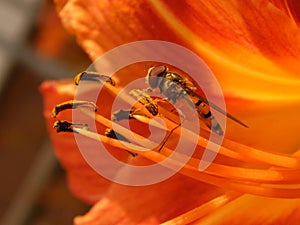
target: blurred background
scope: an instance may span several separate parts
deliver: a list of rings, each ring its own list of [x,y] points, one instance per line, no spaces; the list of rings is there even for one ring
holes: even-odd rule
[[[43,80],[56,79],[65,79],[73,77],[78,72],[86,69],[91,62],[79,47],[73,37],[66,32],[60,22],[52,0],[0,0],[0,122],[1,126],[0,145],[0,175],[1,181],[0,204],[0,225],[52,225],[71,224],[74,216],[83,214],[90,208],[73,196],[68,189],[64,172],[55,158],[47,133],[42,112],[43,108],[42,97],[37,89]]]

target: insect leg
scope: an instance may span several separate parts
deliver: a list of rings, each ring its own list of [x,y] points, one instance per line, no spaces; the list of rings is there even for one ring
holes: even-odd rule
[[[173,128],[164,140],[162,144],[158,150],[158,152],[160,152],[166,143],[169,138],[176,129],[180,126],[181,126],[181,123],[180,123],[175,127]]]
[[[135,89],[130,91],[130,95],[136,98],[140,104],[141,103],[146,108],[148,112],[155,116],[158,114],[158,107],[156,101],[150,97],[147,93],[142,90],[139,89]]]

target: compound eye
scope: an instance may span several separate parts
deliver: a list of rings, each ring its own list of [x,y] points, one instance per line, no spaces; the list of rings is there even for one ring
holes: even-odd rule
[[[149,68],[148,73],[146,79],[147,82],[151,88],[156,88],[158,84],[158,82],[160,78],[159,78],[162,74],[166,73],[167,69],[167,67],[165,66],[157,66]]]
[[[161,74],[165,73],[167,71],[167,67],[165,66],[154,66],[156,67],[151,67],[148,71],[148,75],[151,76],[159,76]]]

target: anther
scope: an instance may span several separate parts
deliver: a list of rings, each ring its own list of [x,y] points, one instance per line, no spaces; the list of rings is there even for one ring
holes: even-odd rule
[[[110,128],[106,128],[105,132],[105,136],[115,139],[122,140],[120,141],[125,141],[130,143],[130,141],[123,136],[112,129]]]
[[[95,72],[91,72],[85,71],[76,75],[74,79],[75,84],[78,85],[80,81],[88,81],[103,82],[107,82],[111,84],[113,86],[115,86],[116,82],[110,77],[106,75],[99,74]]]
[[[67,109],[72,109],[80,107],[90,107],[96,112],[98,108],[95,103],[87,101],[77,100],[70,100],[57,105],[53,108],[52,113],[52,117],[55,118],[59,113],[60,112]]]
[[[87,130],[88,129],[88,125],[86,124],[79,124],[73,123],[66,121],[61,121],[59,120],[54,123],[53,128],[55,128],[57,133],[62,132],[73,132],[77,133],[76,130],[73,129],[77,128],[83,129]]]
[[[109,137],[110,138],[116,139],[121,141],[125,141],[129,143],[131,142],[123,136],[112,129],[111,128],[107,128],[105,131],[105,136]],[[127,150],[126,151],[134,157],[138,155],[139,154],[131,152]]]
[[[115,121],[125,120],[129,119],[133,119],[135,117],[133,116],[134,110],[124,110],[120,109],[122,110],[117,111],[112,114],[112,120]]]

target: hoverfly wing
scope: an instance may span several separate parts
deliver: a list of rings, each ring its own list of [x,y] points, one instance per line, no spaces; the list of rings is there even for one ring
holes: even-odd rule
[[[194,92],[193,92],[192,96],[196,97],[198,100],[207,104],[212,108],[216,110],[224,115],[235,122],[247,128],[248,128],[248,125],[247,125],[229,113],[228,113],[221,108],[215,104],[209,101],[205,98],[201,96]]]

